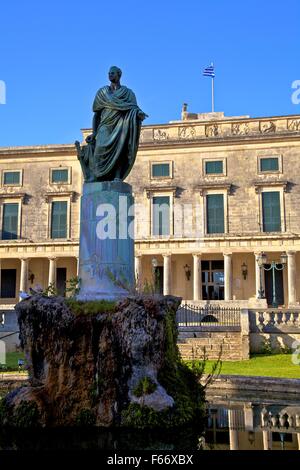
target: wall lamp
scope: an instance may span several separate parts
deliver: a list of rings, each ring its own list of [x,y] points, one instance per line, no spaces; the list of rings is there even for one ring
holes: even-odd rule
[[[34,272],[33,274],[30,270],[29,272],[28,279],[31,283],[32,284],[33,284],[35,277]]]
[[[244,262],[241,267],[242,275],[245,281],[247,278],[248,272],[248,268],[245,262]]]
[[[191,275],[191,269],[189,265],[187,264],[183,267],[184,269],[186,278],[189,282]]]

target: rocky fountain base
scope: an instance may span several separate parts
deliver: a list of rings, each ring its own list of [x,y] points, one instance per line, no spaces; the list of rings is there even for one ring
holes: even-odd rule
[[[202,409],[204,393],[195,376],[180,360],[177,345],[176,311],[181,299],[169,296],[159,298],[131,296],[118,303],[104,301],[82,302],[56,297],[49,297],[39,294],[22,301],[16,307],[20,331],[21,344],[24,349],[29,372],[29,385],[15,390],[2,400],[0,407],[0,420],[3,425],[23,427],[36,425],[50,427],[84,425],[112,427],[112,426],[147,427],[174,427],[193,420]]]

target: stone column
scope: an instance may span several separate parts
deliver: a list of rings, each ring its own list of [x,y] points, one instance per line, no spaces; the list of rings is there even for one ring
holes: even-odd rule
[[[260,268],[258,264],[258,258],[260,255],[260,253],[254,253],[255,259],[255,296],[257,300],[259,297],[259,292],[261,288],[264,292],[263,298],[264,297],[265,299],[265,287],[264,276],[264,272],[263,268]]]
[[[166,295],[170,295],[171,293],[171,254],[166,254],[164,255],[163,256],[164,262],[163,278],[164,276],[163,283],[163,294]]]
[[[262,431],[263,435],[263,449],[266,450],[272,450],[272,432],[269,430],[264,430]]]
[[[142,256],[140,255],[136,255],[135,258],[135,279],[136,285],[138,290],[140,290],[141,286],[142,268]]]
[[[202,277],[201,270],[201,254],[193,254],[193,300],[201,300],[202,298],[202,280],[201,275]]]
[[[76,258],[76,264],[77,262],[76,267],[76,276],[79,277],[79,257]]]
[[[29,259],[27,258],[21,258],[21,263],[20,282],[20,292],[25,292],[27,291],[28,269],[29,263]]]
[[[232,253],[224,253],[224,300],[227,301],[232,300]]]
[[[56,283],[56,263],[57,259],[55,257],[51,257],[50,259],[49,257],[49,275],[48,286],[50,286],[51,285],[55,287]]]
[[[287,266],[288,272],[288,305],[295,305],[297,300],[296,283],[296,252],[294,251],[289,251],[287,252],[288,260]]]
[[[236,410],[230,410],[229,408],[228,413],[229,434],[230,450],[239,450],[239,445],[238,434],[236,418]]]

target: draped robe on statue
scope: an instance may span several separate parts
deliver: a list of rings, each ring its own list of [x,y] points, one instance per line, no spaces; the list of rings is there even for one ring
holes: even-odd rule
[[[97,92],[94,102],[93,107],[95,123],[96,137],[94,156],[90,170],[96,177],[98,181],[110,181],[117,177],[123,180],[129,173],[134,163],[137,151],[141,126],[141,121],[138,116],[140,109],[137,104],[135,94],[128,87],[122,86],[113,92],[109,86],[105,86]]]

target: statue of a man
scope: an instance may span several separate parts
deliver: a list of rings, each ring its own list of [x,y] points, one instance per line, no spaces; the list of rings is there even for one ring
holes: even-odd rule
[[[93,134],[86,139],[88,145],[80,148],[80,144],[76,142],[78,153],[78,157],[81,163],[84,175],[86,181],[111,181],[115,179],[119,179],[124,180],[129,173],[134,163],[138,147],[141,126],[141,122],[148,116],[138,107],[135,95],[132,90],[120,84],[120,80],[122,72],[118,67],[114,66],[109,69],[109,76],[110,84],[99,89],[96,95],[93,105],[94,116],[93,121]]]

